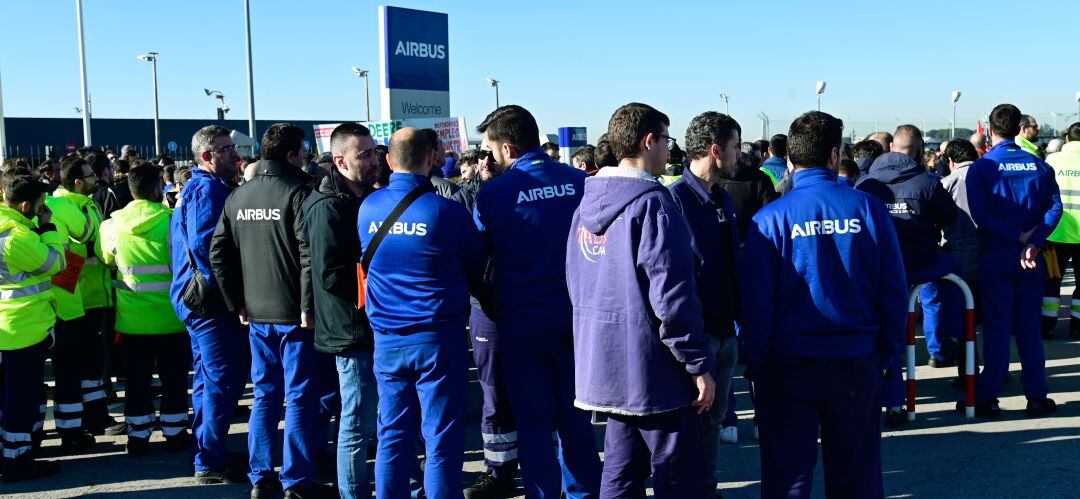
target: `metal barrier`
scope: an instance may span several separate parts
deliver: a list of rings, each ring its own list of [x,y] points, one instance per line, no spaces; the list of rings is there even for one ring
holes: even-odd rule
[[[950,281],[959,287],[964,296],[965,304],[965,417],[973,418],[975,414],[975,330],[974,301],[972,293],[967,283],[954,274],[948,274],[940,279]],[[908,421],[915,421],[916,372],[915,337],[916,324],[915,305],[922,287],[927,283],[922,283],[914,287],[909,296],[908,309],[906,359],[906,408]]]

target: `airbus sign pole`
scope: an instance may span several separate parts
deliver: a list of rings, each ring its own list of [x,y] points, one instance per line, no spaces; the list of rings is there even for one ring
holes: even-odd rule
[[[381,120],[386,121],[413,118],[449,117],[449,75],[448,20],[447,14],[387,6],[378,6],[379,23]]]

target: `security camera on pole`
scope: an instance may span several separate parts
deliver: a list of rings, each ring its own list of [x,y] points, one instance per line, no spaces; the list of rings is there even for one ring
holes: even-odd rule
[[[1077,103],[1077,112],[1079,118],[1080,116],[1080,92],[1076,92],[1075,99]]]
[[[158,84],[156,67],[156,63],[158,59],[158,53],[154,52],[148,52],[150,53],[137,56],[138,60],[146,62],[152,62],[153,72],[154,111],[154,133],[155,155],[160,157],[161,153],[160,146],[159,109]]]
[[[721,93],[720,96],[721,100],[724,102],[725,108],[725,114],[729,116],[730,116],[729,107],[729,95],[725,93]]]
[[[817,105],[817,110],[820,111],[821,107],[821,94],[825,91],[826,85],[826,81],[818,81],[816,85]]]
[[[217,108],[217,120],[224,120],[226,115],[231,109],[226,105],[225,100],[225,96],[219,91],[214,90],[204,89],[205,94],[212,97],[220,100],[221,106]]]

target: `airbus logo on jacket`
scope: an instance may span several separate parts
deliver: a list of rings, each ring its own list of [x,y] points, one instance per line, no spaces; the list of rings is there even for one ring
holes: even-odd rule
[[[836,174],[824,168],[811,168],[795,173],[791,192],[760,210],[754,218],[739,265],[743,322],[739,332],[741,353],[751,365],[760,364],[771,353],[800,357],[855,357],[877,352],[883,366],[902,347],[908,294],[904,268],[893,222],[883,203],[874,197],[836,182]],[[801,237],[797,232],[814,232]]]
[[[586,176],[584,172],[554,161],[538,147],[519,157],[506,173],[487,182],[477,195],[475,207],[475,219],[482,235],[487,239],[494,263],[494,281],[495,307],[500,313],[500,327],[544,327],[555,324],[568,326],[571,321],[571,305],[567,290],[565,269],[567,236],[571,233],[571,220],[581,200]]]
[[[299,324],[303,303],[310,303],[310,273],[302,273],[302,267],[310,267],[307,237],[304,227],[302,205],[312,191],[308,184],[310,176],[291,164],[261,160],[255,177],[235,190],[226,200],[223,213],[211,241],[210,261],[230,311],[245,308],[250,321],[272,324]]]

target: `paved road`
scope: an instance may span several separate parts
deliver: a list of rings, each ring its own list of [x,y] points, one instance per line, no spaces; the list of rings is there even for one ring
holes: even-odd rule
[[[883,449],[886,494],[893,497],[1075,497],[1080,486],[1080,341],[1066,341],[1067,320],[1060,321],[1057,340],[1046,342],[1049,385],[1060,410],[1052,417],[1031,420],[1023,415],[1024,401],[1019,381],[1020,366],[1014,352],[1012,374],[1001,403],[1006,415],[998,422],[967,420],[953,409],[961,393],[950,387],[956,369],[931,369],[924,365],[918,368],[918,421],[912,425],[885,434]],[[53,498],[69,497],[148,498],[183,498],[202,499],[247,497],[248,487],[243,485],[197,486],[191,481],[184,458],[159,451],[138,460],[124,455],[122,438],[101,437],[95,452],[77,456],[58,457],[64,473],[42,480],[11,485],[0,483],[0,497]],[[760,494],[757,444],[752,440],[751,412],[744,381],[739,380],[740,443],[724,447],[724,495],[729,498],[756,497]],[[483,467],[475,409],[479,402],[478,387],[473,383],[471,396],[473,400],[465,478],[471,484]],[[236,421],[232,427],[232,448],[243,449],[247,423]],[[58,445],[50,420],[48,448]],[[815,496],[823,496],[819,466]],[[113,415],[120,416],[121,405],[112,405]],[[920,344],[921,364],[925,364],[925,351]],[[597,426],[597,439],[602,439],[603,426]],[[250,388],[244,403],[250,405]]]

